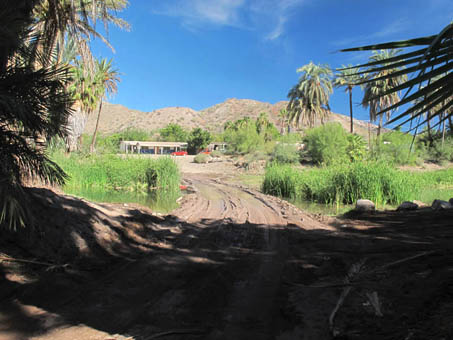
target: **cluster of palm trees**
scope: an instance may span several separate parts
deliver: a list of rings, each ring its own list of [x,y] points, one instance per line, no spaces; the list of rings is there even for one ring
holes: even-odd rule
[[[117,84],[120,80],[118,71],[113,66],[113,61],[104,58],[99,60],[95,58],[93,68],[89,72],[81,61],[76,59],[73,65],[70,65],[73,80],[69,90],[72,97],[75,103],[74,108],[74,112],[71,116],[68,122],[68,135],[66,139],[66,145],[69,152],[73,151],[79,147],[80,143],[80,139],[89,115],[97,109],[98,111],[95,129],[93,135],[90,147],[90,151],[93,153],[101,114],[103,100],[107,96],[117,93]]]
[[[267,113],[263,112],[254,120],[247,116],[244,117],[235,121],[227,121],[224,125],[224,131],[230,130],[234,131],[238,131],[244,129],[251,128],[256,129],[256,133],[263,136],[264,140],[267,142],[271,140],[275,137],[275,132],[277,131],[274,125],[269,120]]]
[[[384,120],[384,115],[379,115],[380,112],[389,108],[401,100],[398,91],[389,92],[407,80],[407,75],[401,72],[401,68],[397,66],[388,69],[386,60],[398,56],[399,50],[392,49],[386,50],[374,51],[369,60],[370,64],[375,65],[379,64],[383,67],[363,70],[359,67],[350,65],[344,66],[334,75],[329,66],[325,65],[317,65],[311,62],[296,71],[303,73],[298,82],[288,93],[289,102],[286,112],[289,122],[298,124],[301,122],[313,128],[316,121],[324,122],[330,113],[329,98],[333,91],[333,87],[344,87],[349,96],[350,120],[350,132],[354,133],[352,89],[356,86],[361,86],[364,91],[364,96],[361,103],[365,108],[369,109],[370,121],[379,120],[377,133],[379,136]],[[386,113],[386,121],[390,120],[393,109],[388,109]]]
[[[123,28],[127,26],[125,22],[116,17],[116,13],[126,7],[128,0],[1,0],[0,5],[0,20],[2,27],[0,31],[0,160],[0,225],[5,225],[12,229],[31,224],[32,219],[27,202],[29,198],[24,187],[26,181],[38,179],[44,182],[62,184],[67,176],[46,154],[46,141],[57,136],[63,138],[67,136],[67,127],[68,119],[73,116],[75,103],[84,109],[88,107],[95,108],[100,106],[105,94],[115,92],[119,74],[112,67],[111,61],[104,60],[96,61],[90,53],[90,43],[95,37],[109,43],[96,29],[96,23],[103,23],[106,28],[110,22]]]

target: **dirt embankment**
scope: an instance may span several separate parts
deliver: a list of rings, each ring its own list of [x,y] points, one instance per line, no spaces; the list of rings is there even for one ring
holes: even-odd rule
[[[33,208],[37,217],[35,229],[16,234],[3,231],[0,240],[0,339],[97,339],[279,339],[352,339],[450,339],[453,335],[453,259],[451,251],[453,213],[425,211],[380,213],[359,216],[355,220],[345,219],[318,220],[285,202],[224,180],[225,173],[207,176],[193,172],[184,176],[194,192],[183,199],[181,207],[168,216],[156,216],[146,208],[107,204],[96,204],[43,189],[31,189],[35,199]]]

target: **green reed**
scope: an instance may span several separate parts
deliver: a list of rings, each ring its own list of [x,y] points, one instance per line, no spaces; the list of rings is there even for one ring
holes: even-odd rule
[[[139,157],[135,156],[125,157],[105,154],[97,155],[92,155],[72,154],[68,156],[61,153],[54,153],[51,158],[69,175],[69,179],[64,187],[71,188],[85,188],[102,189],[107,191],[111,190],[134,191],[158,190],[179,192],[180,176],[179,170],[177,164],[171,159],[167,157],[157,158]]]
[[[421,186],[416,177],[411,175],[407,172],[398,170],[381,162],[358,162],[349,164],[334,165],[325,167],[302,170],[286,165],[271,164],[267,167],[262,188],[265,193],[293,199],[310,201],[327,204],[350,204],[359,199],[370,199],[378,205],[397,204],[403,201],[416,199],[419,194]]]

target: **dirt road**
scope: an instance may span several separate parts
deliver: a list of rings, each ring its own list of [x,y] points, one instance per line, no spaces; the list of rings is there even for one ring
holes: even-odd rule
[[[35,209],[48,218],[40,220],[41,239],[32,236],[2,235],[0,245],[5,258],[28,259],[36,262],[3,261],[0,265],[0,339],[68,340],[73,339],[103,340],[112,339],[264,339],[332,339],[333,334],[342,339],[446,339],[452,334],[453,314],[452,265],[450,248],[453,232],[449,223],[453,214],[446,211],[443,215],[415,212],[409,214],[391,213],[362,216],[360,220],[332,220],[327,224],[303,213],[288,203],[212,176],[190,173],[185,179],[194,192],[184,198],[179,209],[168,216],[155,216],[145,209],[107,204],[96,204],[43,190],[36,190],[37,201]],[[428,233],[425,226],[437,221]],[[342,302],[347,287],[350,291]]]

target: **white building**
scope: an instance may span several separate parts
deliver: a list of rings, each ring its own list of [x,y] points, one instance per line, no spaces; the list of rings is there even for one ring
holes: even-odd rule
[[[187,143],[183,142],[165,142],[131,141],[121,141],[120,146],[120,151],[127,153],[147,154],[164,155],[168,155],[174,152],[183,151],[187,151]]]

